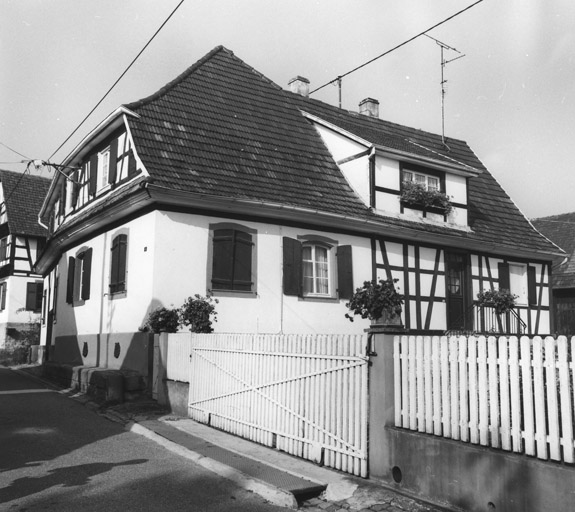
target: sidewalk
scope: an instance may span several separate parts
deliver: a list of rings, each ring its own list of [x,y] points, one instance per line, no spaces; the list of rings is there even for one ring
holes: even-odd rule
[[[155,441],[174,453],[187,458],[248,490],[258,493],[274,504],[308,512],[337,512],[344,511],[439,512],[451,510],[410,497],[380,483],[363,479],[325,468],[304,460],[209,427],[189,419],[167,414],[154,400],[141,400],[115,405],[97,403],[85,395],[67,390],[59,390],[110,420],[124,425],[126,429]],[[24,372],[36,379],[38,367],[21,367],[18,371]]]

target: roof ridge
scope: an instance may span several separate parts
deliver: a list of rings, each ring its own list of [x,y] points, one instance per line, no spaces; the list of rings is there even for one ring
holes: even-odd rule
[[[222,45],[218,45],[175,78],[166,84],[154,93],[139,100],[122,105],[129,109],[134,109],[147,104],[161,97],[174,87],[183,81],[219,53],[223,52],[233,57],[244,66],[273,86],[279,89],[283,89],[280,86],[248,64],[240,58],[236,56],[234,52],[228,49]]]
[[[312,102],[329,108],[340,114],[353,117],[363,123],[368,124],[384,124],[391,128],[392,127],[397,127],[420,132],[426,135],[441,139],[441,134],[395,122],[387,119],[383,119],[379,117],[374,117],[363,115],[356,111],[350,110],[336,106],[322,100],[316,98],[304,97],[297,93],[284,89],[283,89],[286,94],[296,97],[305,102]],[[469,147],[469,145],[466,140],[452,137],[445,136],[445,141],[447,141],[462,143]],[[396,134],[392,136],[406,140],[407,140],[405,136]]]

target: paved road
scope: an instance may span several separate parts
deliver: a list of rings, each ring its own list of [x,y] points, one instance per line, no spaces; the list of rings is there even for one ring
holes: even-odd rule
[[[265,512],[286,510],[266,503],[261,497],[237,488],[228,481],[166,450],[147,439],[126,431],[119,425],[104,418],[77,402],[14,371],[0,367],[0,511],[7,511],[117,511],[236,511]]]

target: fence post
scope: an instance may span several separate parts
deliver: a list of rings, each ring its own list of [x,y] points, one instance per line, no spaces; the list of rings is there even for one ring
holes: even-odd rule
[[[375,325],[367,330],[370,338],[369,351],[370,360],[369,375],[369,446],[368,456],[370,476],[383,478],[389,481],[392,469],[389,462],[391,458],[391,441],[388,431],[395,426],[394,346],[394,336],[405,335],[406,331],[403,326],[393,325]]]

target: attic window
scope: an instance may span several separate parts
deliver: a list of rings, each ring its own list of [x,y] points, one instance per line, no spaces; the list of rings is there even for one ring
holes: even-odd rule
[[[109,170],[110,152],[110,148],[108,148],[99,154],[98,162],[98,166],[99,188],[100,190],[108,186],[109,178]]]

